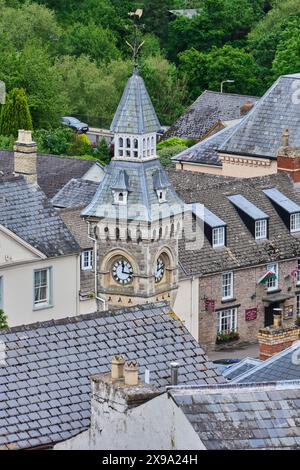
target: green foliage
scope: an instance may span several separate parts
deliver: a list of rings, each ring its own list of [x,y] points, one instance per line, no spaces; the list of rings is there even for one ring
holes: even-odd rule
[[[294,18],[288,22],[286,29],[284,29],[280,35],[275,57],[272,65],[272,69],[274,73],[275,77],[285,74],[294,73],[298,73],[300,69],[300,24],[299,22],[300,18],[300,14],[298,19]]]
[[[174,145],[174,146],[162,148],[161,150],[158,150],[158,155],[160,159],[161,164],[165,167],[167,167],[173,165],[173,161],[170,159],[174,156],[180,153],[188,148],[187,146],[181,145]]]
[[[15,141],[15,137],[13,136],[6,136],[0,135],[0,150],[13,150],[13,148]]]
[[[37,144],[39,153],[51,154],[58,155],[67,155],[72,144],[73,140],[74,132],[68,128],[62,127],[57,129],[45,130],[43,129],[35,131],[33,137]]]
[[[7,328],[8,328],[8,321],[7,321],[8,319],[3,310],[1,308],[0,311],[0,330]]]
[[[218,334],[216,342],[217,344],[228,343],[233,341],[237,341],[239,339],[239,335],[238,332],[232,331],[227,333],[223,333],[223,332]]]
[[[30,113],[26,96],[24,90],[15,88],[7,94],[6,99],[6,103],[2,106],[0,118],[0,135],[7,136],[12,136],[17,137],[19,129],[32,130],[32,121]]]
[[[105,139],[103,137],[99,143],[97,147],[97,159],[98,157],[100,161],[107,165],[110,162],[111,156],[109,147]]]
[[[262,92],[262,85],[260,80],[257,76],[258,69],[256,64],[252,55],[244,50],[235,48],[227,44],[221,48],[213,48],[208,54],[192,49],[180,54],[180,70],[183,76],[186,78],[191,96],[194,99],[206,89],[220,91],[221,81],[230,79],[235,81],[231,84],[226,84],[226,92],[232,92],[257,95]]]
[[[172,138],[160,142],[157,146],[157,150],[160,150],[166,148],[179,146],[184,147],[188,147],[190,146],[190,142],[189,139],[185,139],[177,137],[172,137]]]

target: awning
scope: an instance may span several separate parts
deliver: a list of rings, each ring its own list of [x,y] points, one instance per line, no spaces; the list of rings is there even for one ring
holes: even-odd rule
[[[274,293],[275,294],[271,294],[266,297],[262,298],[263,302],[270,304],[274,303],[278,303],[283,302],[290,299],[292,299],[295,297],[290,294]]]

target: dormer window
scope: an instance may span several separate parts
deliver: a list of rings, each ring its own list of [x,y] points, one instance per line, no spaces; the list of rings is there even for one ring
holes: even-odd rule
[[[270,199],[274,207],[284,223],[290,232],[293,233],[300,232],[300,206],[282,193],[276,188],[269,189],[263,190],[264,194]]]
[[[165,189],[159,189],[161,190],[157,190],[157,194],[159,202],[159,203],[163,203],[166,202],[166,196],[167,190]]]
[[[204,208],[204,212],[203,216],[204,220],[204,230],[206,237],[210,243],[213,248],[223,247],[226,246],[226,226],[225,222],[212,212],[205,207]],[[202,218],[199,213],[195,215],[197,215]]]
[[[257,220],[255,223],[255,239],[258,240],[266,239],[267,237],[267,220],[265,219],[261,220]]]
[[[121,192],[119,192],[115,190],[113,192],[114,200],[114,204],[121,205],[126,205],[127,203],[127,199],[128,195],[127,191]]]
[[[222,227],[217,227],[213,229],[212,236],[212,242],[213,248],[221,247],[225,246],[225,228],[224,226]]]
[[[129,179],[127,173],[123,170],[121,170],[117,176],[115,181],[112,187],[113,198],[114,200],[114,204],[119,205],[126,205],[127,203],[129,187]]]
[[[266,214],[259,208],[243,196],[239,194],[237,195],[233,195],[228,197],[229,201],[234,205],[238,213],[245,225],[251,233],[256,240],[262,240],[268,238],[268,224],[269,216]]]
[[[290,217],[290,230],[292,233],[300,231],[300,212],[298,213],[292,214]]]

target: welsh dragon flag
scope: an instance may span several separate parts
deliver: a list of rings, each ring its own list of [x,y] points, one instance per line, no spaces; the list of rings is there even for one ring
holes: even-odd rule
[[[257,285],[264,284],[265,284],[270,280],[276,280],[277,278],[277,277],[274,271],[268,271],[257,281]]]

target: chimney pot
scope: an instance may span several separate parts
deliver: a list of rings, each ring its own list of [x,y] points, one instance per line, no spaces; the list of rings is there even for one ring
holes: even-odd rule
[[[285,131],[284,131],[282,136],[283,140],[283,145],[284,147],[288,147],[289,145],[289,129],[285,129]]]
[[[138,362],[135,361],[125,362],[124,373],[125,385],[133,386],[137,386],[139,382],[139,367]]]
[[[178,373],[180,364],[176,362],[173,362],[170,364],[171,368],[171,385],[178,385]]]
[[[112,361],[111,378],[115,380],[119,380],[124,378],[124,369],[125,361],[124,357],[120,355],[117,355],[113,357]]]

